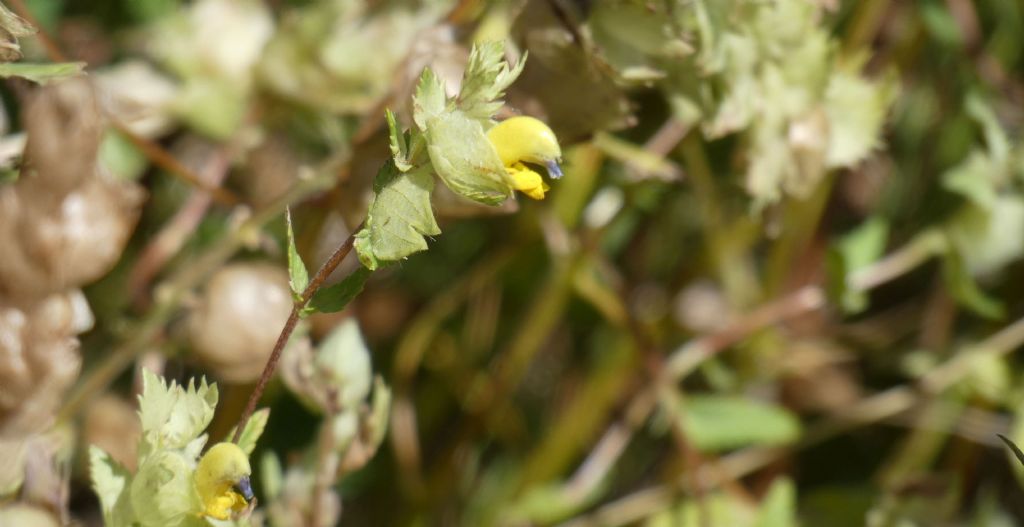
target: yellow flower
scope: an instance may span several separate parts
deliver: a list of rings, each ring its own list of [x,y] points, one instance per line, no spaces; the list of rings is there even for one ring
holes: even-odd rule
[[[220,520],[226,520],[245,509],[253,498],[250,482],[251,468],[247,455],[235,443],[221,442],[209,449],[199,461],[195,474],[195,485],[204,508],[201,514]]]
[[[558,164],[561,157],[561,151],[556,137],[551,129],[540,120],[526,116],[516,116],[503,121],[491,128],[487,133],[488,138],[496,150],[510,177],[513,187],[534,199],[542,199],[549,187],[543,180],[541,175],[529,167],[526,163],[541,165],[546,168],[550,177],[557,179],[563,176]]]

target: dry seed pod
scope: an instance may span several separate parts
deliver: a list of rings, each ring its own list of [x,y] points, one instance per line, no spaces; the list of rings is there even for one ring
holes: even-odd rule
[[[259,376],[281,330],[291,311],[292,300],[286,272],[274,265],[257,263],[239,263],[225,266],[213,276],[207,286],[201,303],[189,316],[189,334],[191,343],[198,357],[224,381],[240,383],[253,381]]]
[[[0,525],[20,525],[38,527],[57,527],[62,524],[49,512],[42,508],[20,503],[14,503],[0,508]]]
[[[58,202],[69,192],[94,175],[99,146],[104,128],[94,89],[90,81],[83,78],[54,84],[38,91],[28,102],[24,117],[24,125],[28,133],[25,155],[28,165],[33,170],[25,171],[20,185],[24,196],[35,206],[43,205],[49,201]]]
[[[6,439],[22,437],[43,430],[49,426],[65,392],[77,377],[80,365],[76,335],[91,326],[92,318],[81,292],[76,290],[68,294],[51,296],[28,307],[0,304],[0,438]]]
[[[110,270],[119,258],[137,220],[143,196],[141,189],[135,186],[105,181],[99,178],[91,178],[68,194],[53,208],[41,206],[19,191],[22,187],[18,185],[0,188],[0,247],[4,247],[5,255],[0,260],[0,296],[22,300],[37,298],[94,281]]]

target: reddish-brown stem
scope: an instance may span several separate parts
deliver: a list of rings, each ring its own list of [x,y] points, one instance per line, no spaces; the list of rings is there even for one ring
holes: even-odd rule
[[[300,299],[294,303],[290,314],[278,338],[262,373],[248,400],[246,407],[235,429],[232,442],[237,443],[263,392],[279,361],[280,357],[300,318],[302,311],[315,293],[349,253],[353,246],[355,236],[363,227],[363,223],[359,224],[348,237],[320,267],[303,292]]]

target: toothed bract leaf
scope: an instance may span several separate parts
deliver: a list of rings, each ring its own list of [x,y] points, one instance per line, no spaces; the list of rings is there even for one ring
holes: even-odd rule
[[[487,138],[481,123],[458,111],[451,111],[430,121],[426,135],[430,159],[435,171],[445,184],[455,193],[472,200],[490,205],[500,204],[512,194],[512,187],[505,168],[493,146]]]
[[[489,41],[474,46],[466,68],[457,102],[459,109],[471,118],[484,121],[490,120],[503,104],[501,98],[508,87],[522,72],[526,58],[525,54],[511,69],[504,58],[504,43],[500,41]]]
[[[430,121],[444,113],[447,102],[444,84],[430,68],[425,68],[421,74],[413,101],[414,122],[420,130],[426,131]]]
[[[152,454],[140,468],[132,482],[130,490],[132,507],[138,522],[145,527],[164,527],[177,526],[202,509],[193,482],[193,470],[191,465],[181,454],[165,450]]]
[[[131,476],[127,470],[111,458],[106,452],[94,445],[90,445],[89,449],[90,465],[90,476],[93,488],[100,499],[101,509],[105,524],[109,526],[129,525],[133,520],[132,508],[126,490],[129,484]]]
[[[193,379],[187,390],[173,381],[168,384],[154,373],[143,370],[143,392],[139,399],[140,403],[139,413],[146,451],[183,448],[199,436],[212,419],[218,398],[218,392],[215,384],[209,384],[203,378],[197,388]]]
[[[403,174],[397,168],[392,161],[382,167],[374,183],[375,198],[368,212],[365,226],[356,236],[354,246],[363,265],[371,271],[388,262],[396,261],[427,248],[426,236],[438,235],[441,231],[437,224],[431,207],[430,198],[434,183],[429,166],[417,168]]]

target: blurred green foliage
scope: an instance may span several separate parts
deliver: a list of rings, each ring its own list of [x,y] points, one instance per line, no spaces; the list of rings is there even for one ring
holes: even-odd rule
[[[252,521],[269,525],[602,525],[776,527],[801,525],[996,526],[1024,523],[1024,470],[996,436],[1024,442],[1024,376],[1020,375],[1024,298],[1024,6],[1013,1],[673,0],[362,1],[332,0],[24,0],[38,22],[73,60],[84,60],[110,117],[235,198],[195,204],[205,193],[112,126],[104,134],[98,161],[117,181],[137,181],[150,193],[134,235],[111,273],[86,290],[98,323],[82,340],[83,374],[78,390],[104,391],[88,383],[120,358],[109,390],[124,397],[134,389],[129,365],[158,356],[168,378],[182,380],[212,371],[188,340],[184,319],[210,275],[231,260],[270,260],[293,277],[291,296],[300,296],[315,268],[350,234],[357,249],[308,310],[262,403],[272,409],[252,464],[260,504]],[[485,132],[495,121],[519,113],[548,123],[562,144],[564,176],[541,202],[516,197]],[[102,510],[91,496],[86,471],[71,470],[71,516],[90,524],[113,511],[101,485]],[[201,422],[217,440],[233,426],[250,387],[222,382],[220,408]],[[48,62],[38,39],[21,38],[26,63],[0,64],[18,69]],[[26,87],[10,80],[3,94],[17,116]],[[178,242],[157,265],[146,258],[159,238]],[[84,427],[81,406],[64,422]],[[2,507],[33,496],[8,493]],[[0,188],[14,185],[22,176],[0,176]],[[15,137],[23,127],[14,120],[4,134]],[[22,167],[14,154],[3,174]]]

